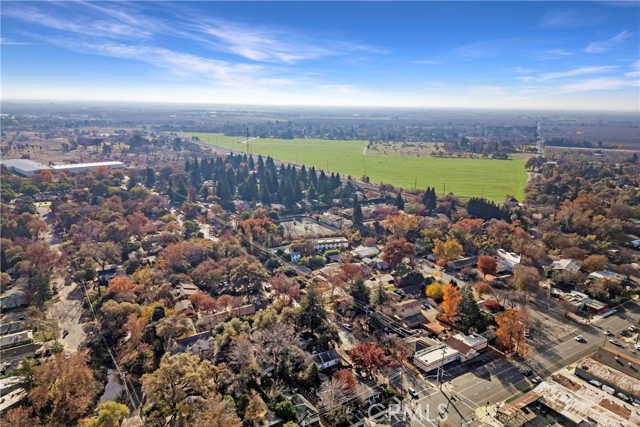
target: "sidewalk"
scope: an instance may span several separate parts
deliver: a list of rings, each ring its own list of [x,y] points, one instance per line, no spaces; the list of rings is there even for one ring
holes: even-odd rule
[[[481,406],[477,407],[475,412],[476,418],[484,424],[481,425],[485,426],[498,427],[503,427],[503,424],[498,421],[495,417],[497,411],[498,405],[490,405],[488,406]]]

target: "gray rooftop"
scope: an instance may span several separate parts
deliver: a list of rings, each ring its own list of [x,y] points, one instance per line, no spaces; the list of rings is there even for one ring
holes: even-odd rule
[[[7,159],[1,161],[0,164],[4,165],[8,168],[14,168],[20,171],[37,171],[41,170],[52,169],[48,166],[28,159]]]

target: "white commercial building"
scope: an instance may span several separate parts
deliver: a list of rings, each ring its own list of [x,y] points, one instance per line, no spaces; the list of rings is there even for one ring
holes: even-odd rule
[[[124,163],[117,161],[107,161],[105,162],[82,163],[72,164],[61,164],[53,165],[51,169],[58,171],[73,172],[71,173],[80,172],[84,172],[104,167],[108,169],[121,169],[125,168]]]
[[[8,160],[3,160],[0,164],[5,167],[10,172],[23,177],[30,177],[43,170],[48,170],[52,169],[48,166],[28,159],[6,159]]]
[[[443,344],[441,345],[430,347],[419,351],[414,354],[414,364],[419,368],[425,372],[429,372],[454,361],[460,361],[461,357],[459,351],[454,349],[453,348]]]
[[[70,172],[85,172],[103,167],[110,169],[121,169],[125,168],[125,164],[119,161],[112,161],[85,163],[67,164],[55,164],[51,166],[46,165],[27,159],[8,159],[1,162],[2,165],[10,172],[23,177],[29,177],[34,175],[43,170],[61,171]]]

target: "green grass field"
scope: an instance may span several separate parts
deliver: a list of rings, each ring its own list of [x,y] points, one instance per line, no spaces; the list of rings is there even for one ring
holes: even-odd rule
[[[363,154],[368,141],[340,141],[309,139],[256,139],[250,141],[250,152],[255,155],[271,156],[276,159],[323,169],[333,172],[338,172],[344,177],[348,175],[359,178],[366,174],[375,183],[387,183],[406,189],[435,187],[438,194],[452,192],[459,197],[468,197],[481,196],[497,202],[503,201],[506,194],[514,195],[518,200],[522,200],[527,180],[527,174],[524,167],[526,156],[518,156],[513,160],[467,159],[398,156]],[[247,147],[242,137],[230,137],[214,133],[179,133],[184,137],[198,136],[205,143],[243,153],[247,151]]]

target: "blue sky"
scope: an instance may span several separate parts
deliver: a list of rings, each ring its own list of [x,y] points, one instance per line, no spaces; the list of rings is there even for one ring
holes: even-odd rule
[[[82,1],[20,2],[3,1],[1,13],[1,97],[5,100],[71,100],[148,101],[194,103],[489,108],[621,110],[640,111],[640,2],[255,2],[86,2]]]

